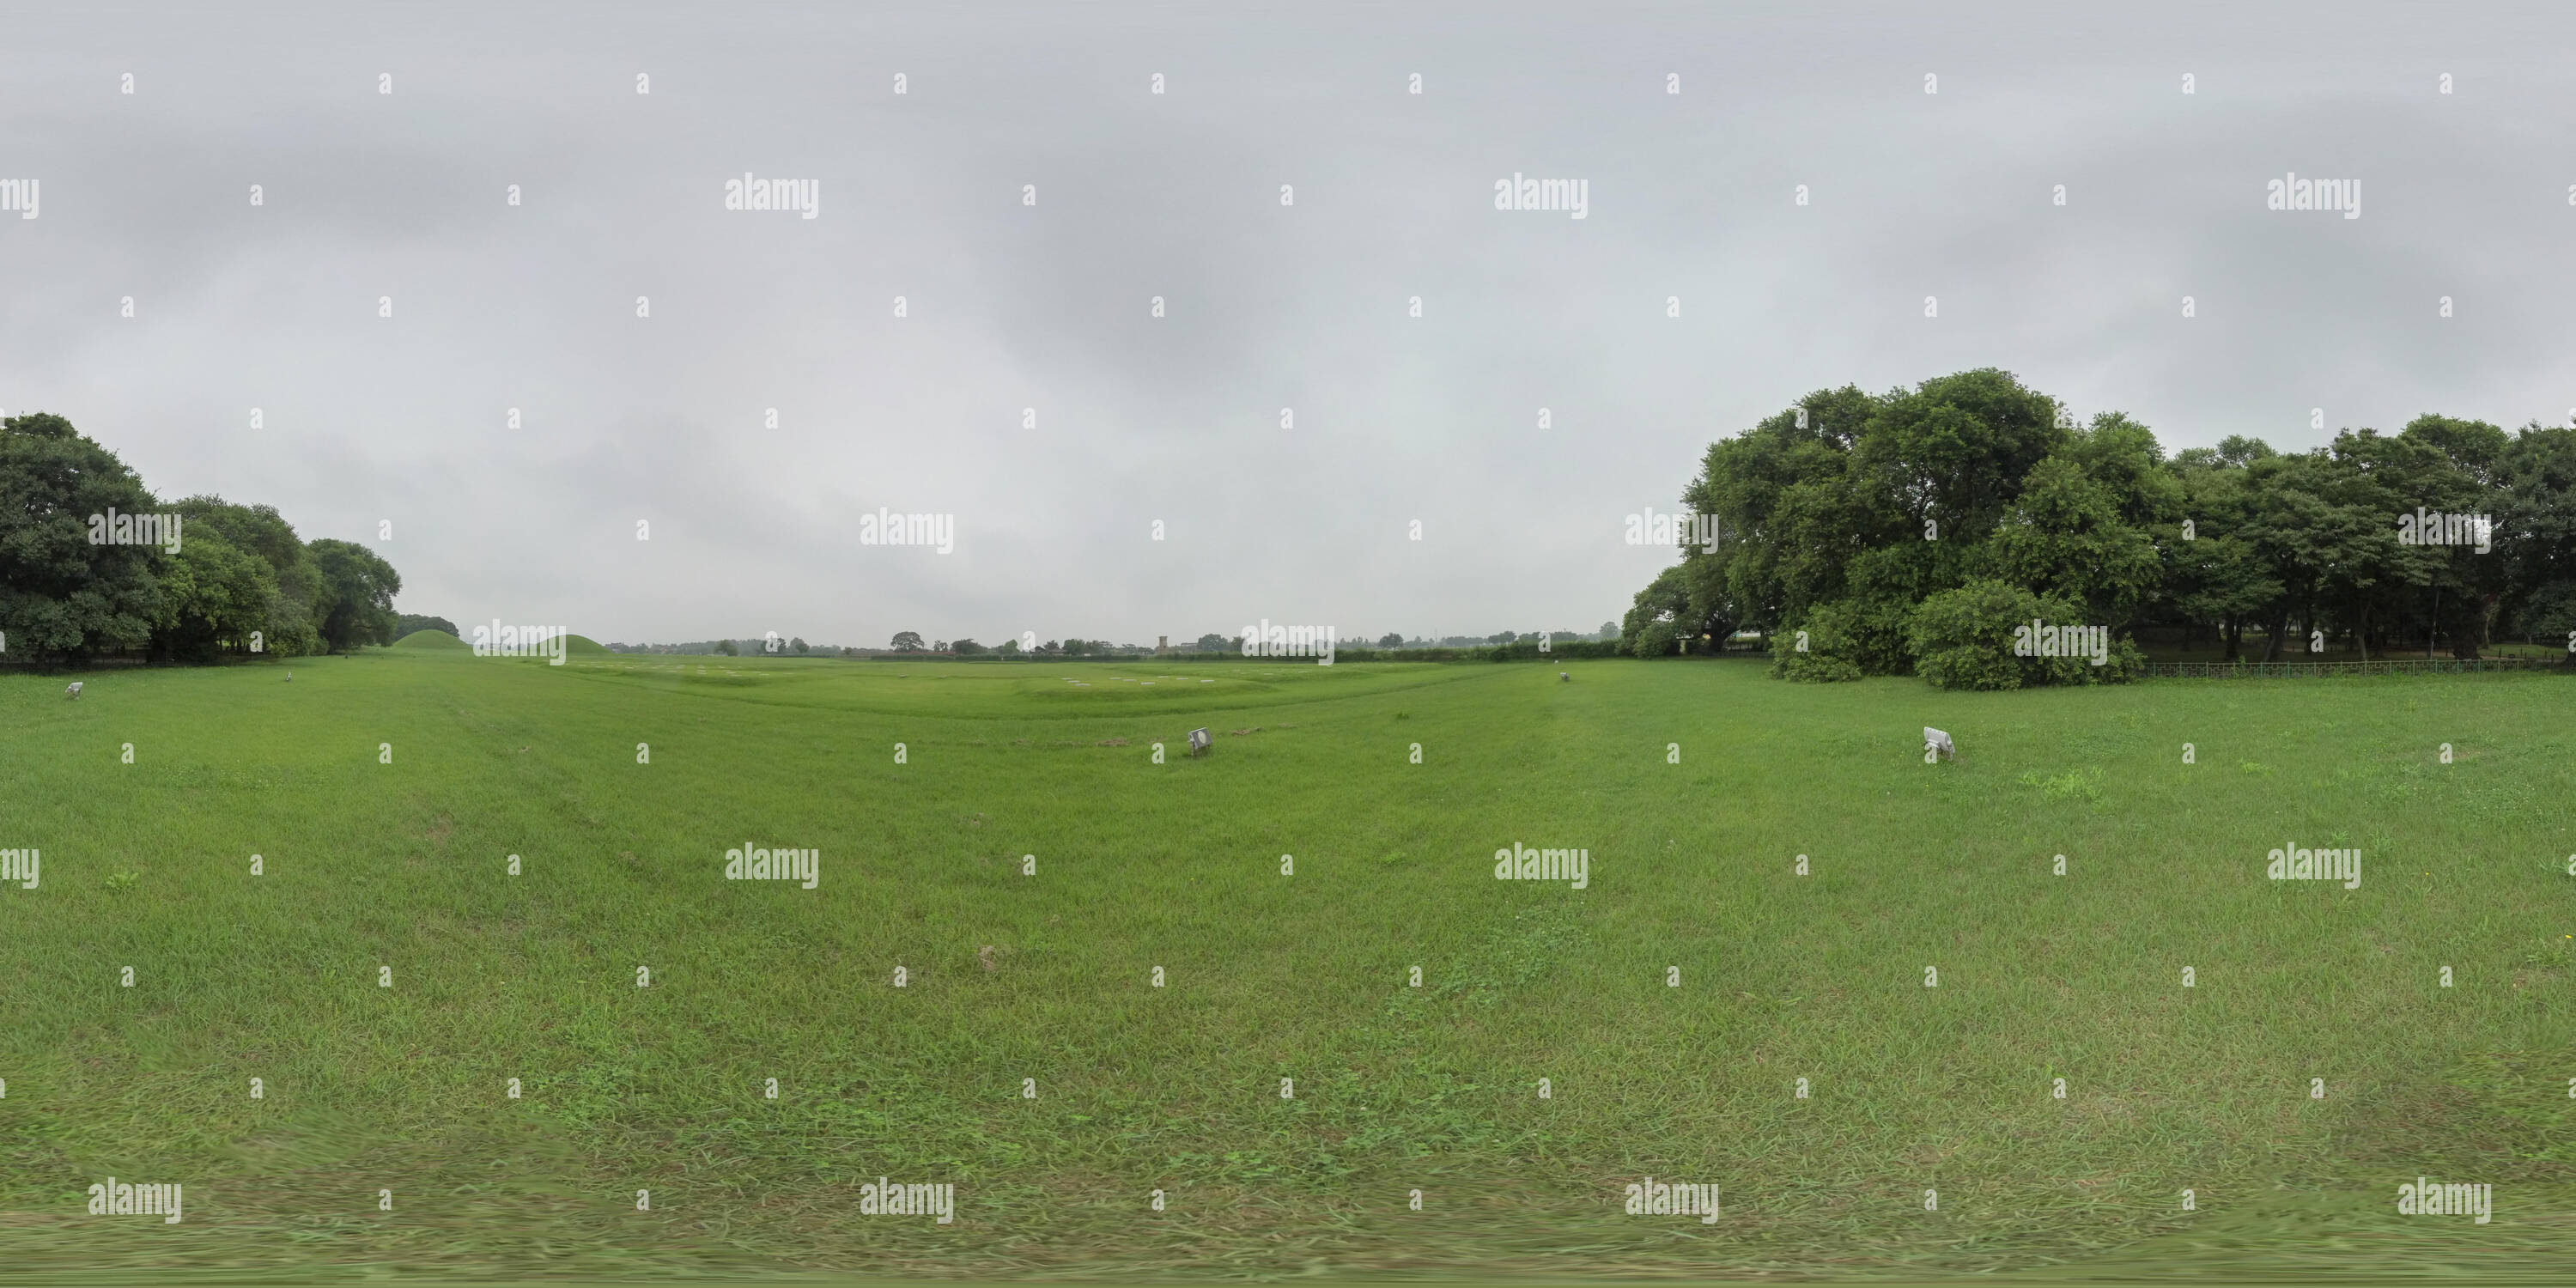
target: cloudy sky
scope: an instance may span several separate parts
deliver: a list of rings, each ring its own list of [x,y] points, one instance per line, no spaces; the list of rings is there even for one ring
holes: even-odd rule
[[[274,503],[307,535],[368,540],[402,572],[404,611],[561,624],[606,641],[782,634],[881,646],[890,635],[1188,638],[1261,619],[1413,634],[1597,627],[1667,559],[1623,543],[1626,515],[1673,505],[1705,446],[1820,386],[1885,388],[1972,366],[2002,366],[2081,413],[2126,410],[2175,450],[2243,432],[2293,450],[2432,410],[2516,425],[2576,408],[2566,286],[2576,263],[2576,10],[2563,5],[1372,5],[1286,5],[0,5],[0,178],[39,181],[37,218],[0,212],[0,410],[60,412],[134,465],[158,493]],[[864,544],[858,516],[878,509],[955,515],[953,552]],[[2358,181],[2361,216],[2266,209],[2266,182],[2289,175]],[[813,180],[818,214],[726,210],[726,179]],[[1585,213],[1496,210],[1496,180],[1582,179]]]

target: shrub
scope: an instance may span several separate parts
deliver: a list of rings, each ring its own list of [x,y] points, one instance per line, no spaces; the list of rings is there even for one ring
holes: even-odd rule
[[[2027,590],[1998,580],[1979,580],[1955,590],[1932,595],[1919,606],[1909,629],[1909,644],[1915,656],[1917,670],[1932,686],[1945,689],[2016,690],[2032,679],[2030,664],[2055,660],[2018,658],[2012,654],[2014,628],[2049,615],[2040,598]]]
[[[1509,644],[1487,646],[1469,652],[1495,662],[1514,661],[1544,661],[1565,659],[1618,657],[1625,655],[1616,641],[1563,640],[1551,642],[1547,652],[1540,652],[1538,635],[1523,635]],[[1379,660],[1407,660],[1420,650],[1401,652],[1384,652],[1374,655]]]
[[[1909,644],[1909,631],[1915,607],[1913,600],[1893,593],[1861,594],[1827,606],[1840,613],[1835,623],[1848,642],[1848,655],[1865,675],[1901,675],[1915,673],[1916,657]]]
[[[2085,683],[2128,683],[2144,676],[2148,659],[2132,638],[2122,637],[2113,640],[2108,651],[2110,660],[2102,667],[2085,666]]]
[[[2015,631],[2036,621],[2052,625],[2080,624],[2083,610],[2070,599],[2038,595],[2011,583],[1988,579],[1928,597],[1915,611],[1907,634],[1919,674],[1936,687],[1948,689],[2003,690],[2040,685],[2126,682],[2143,673],[2145,658],[2133,641],[2122,639],[2109,643],[2106,664],[2097,667],[2086,657],[2026,657],[2014,655]]]
[[[1801,622],[1776,632],[1771,639],[1774,677],[1803,682],[1838,682],[1862,679],[1865,672],[1855,657],[1853,622],[1858,615],[1852,604],[1837,601],[1812,609]]]

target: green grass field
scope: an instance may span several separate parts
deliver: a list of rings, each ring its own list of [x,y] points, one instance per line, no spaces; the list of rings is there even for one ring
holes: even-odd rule
[[[1504,665],[903,664],[582,655],[559,667],[419,647],[216,669],[96,671],[75,703],[57,676],[0,676],[0,846],[41,849],[39,888],[0,890],[0,1274],[178,1266],[277,1272],[322,1263],[464,1276],[828,1270],[931,1276],[1635,1275],[2358,1274],[2415,1268],[2560,1274],[2576,1255],[2575,688],[2556,675],[2198,682],[1966,695],[1898,679],[1813,688],[1764,679],[1758,661]],[[185,1221],[85,1216],[86,1186],[107,1178],[185,1184]],[[1621,1187],[1644,1176],[1721,1186],[1721,1220],[1624,1215]],[[2495,1220],[2396,1215],[2396,1186],[2415,1177],[2493,1185]],[[2361,885],[2264,880],[2265,851],[2289,843],[2362,849]],[[1494,879],[1493,852],[1516,844],[1589,850],[1589,886]],[[953,1182],[957,1220],[858,1215],[861,1184]],[[819,885],[722,879],[726,849],[819,849]],[[1922,763],[1924,724],[1957,737],[1957,763]]]

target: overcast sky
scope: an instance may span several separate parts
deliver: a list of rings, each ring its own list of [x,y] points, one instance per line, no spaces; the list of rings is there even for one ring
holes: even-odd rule
[[[2242,432],[2292,450],[2432,410],[2514,425],[2576,408],[2568,283],[2576,263],[2576,7],[2553,5],[1516,5],[1347,7],[1284,5],[0,5],[0,179],[38,180],[38,218],[0,212],[0,410],[58,412],[125,457],[164,498],[203,492],[276,505],[305,534],[369,541],[403,574],[403,611],[562,625],[605,641],[782,635],[881,647],[890,636],[1189,638],[1266,618],[1378,635],[1595,628],[1671,556],[1623,544],[1626,515],[1673,506],[1705,447],[1820,386],[1876,389],[1997,365],[2086,414],[2119,408],[2153,427],[2169,452]],[[862,544],[861,513],[953,513],[953,552]],[[2359,181],[2360,215],[2266,209],[2266,182],[2286,175]],[[1585,213],[1496,210],[1494,183],[1517,174],[1584,181]],[[814,180],[818,215],[725,210],[727,178]]]

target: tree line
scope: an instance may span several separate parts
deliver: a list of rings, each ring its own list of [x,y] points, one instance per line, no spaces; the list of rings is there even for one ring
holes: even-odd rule
[[[2143,627],[2243,659],[2251,632],[2269,661],[2334,647],[2370,657],[2439,649],[2466,659],[2504,638],[2576,642],[2576,430],[2533,422],[2512,433],[2482,421],[2421,414],[2395,433],[2345,428],[2324,446],[2290,454],[2241,435],[2167,456],[2148,427],[2115,410],[2078,422],[2059,402],[2000,370],[1980,368],[1873,395],[1852,386],[1816,392],[1709,449],[1681,497],[1686,511],[1714,517],[1715,546],[1694,545],[1635,596],[1620,637],[1627,651],[1645,657],[1717,646],[1741,631],[1766,636],[1778,675],[1807,680],[1918,673],[1938,684],[1989,688],[2134,674]],[[2031,622],[2106,626],[2119,641],[2114,666],[2076,668],[2012,653],[2013,629]]]
[[[896,653],[942,653],[961,657],[991,654],[1006,657],[1018,657],[1024,652],[1021,641],[1007,638],[1000,645],[988,646],[968,638],[951,641],[926,642],[918,632],[902,631],[893,635],[889,648]],[[1123,651],[1108,640],[1084,640],[1077,637],[1060,640],[1049,640],[1025,651],[1032,656],[1059,657],[1097,656]],[[1135,651],[1139,646],[1127,646],[1127,651]]]
[[[900,654],[926,652],[964,657],[989,654],[1000,656],[1072,657],[1154,653],[1153,646],[1112,644],[1108,639],[1047,641],[1027,651],[1018,640],[1006,640],[998,646],[987,646],[971,639],[928,641],[917,631],[900,631],[891,638],[890,651]],[[1420,639],[1408,642],[1401,633],[1387,632],[1371,642],[1364,632],[1340,641],[1343,648],[1389,652],[1411,649],[1469,650],[1524,642],[1535,646],[1541,633],[1505,631],[1482,637],[1451,636],[1438,641]],[[1245,638],[1210,632],[1194,640],[1171,644],[1172,653],[1241,654]],[[1546,633],[1556,643],[1618,639],[1619,625],[1605,622],[1596,636],[1586,637],[1565,629]],[[850,649],[844,653],[856,657],[860,650]]]
[[[0,657],[15,661],[78,663],[108,654],[141,654],[158,661],[210,661],[228,653],[303,654],[392,641],[398,620],[391,605],[401,579],[386,561],[360,544],[332,539],[303,540],[272,506],[235,504],[209,494],[163,503],[122,460],[57,415],[38,413],[0,419]],[[121,526],[117,518],[154,522]]]

